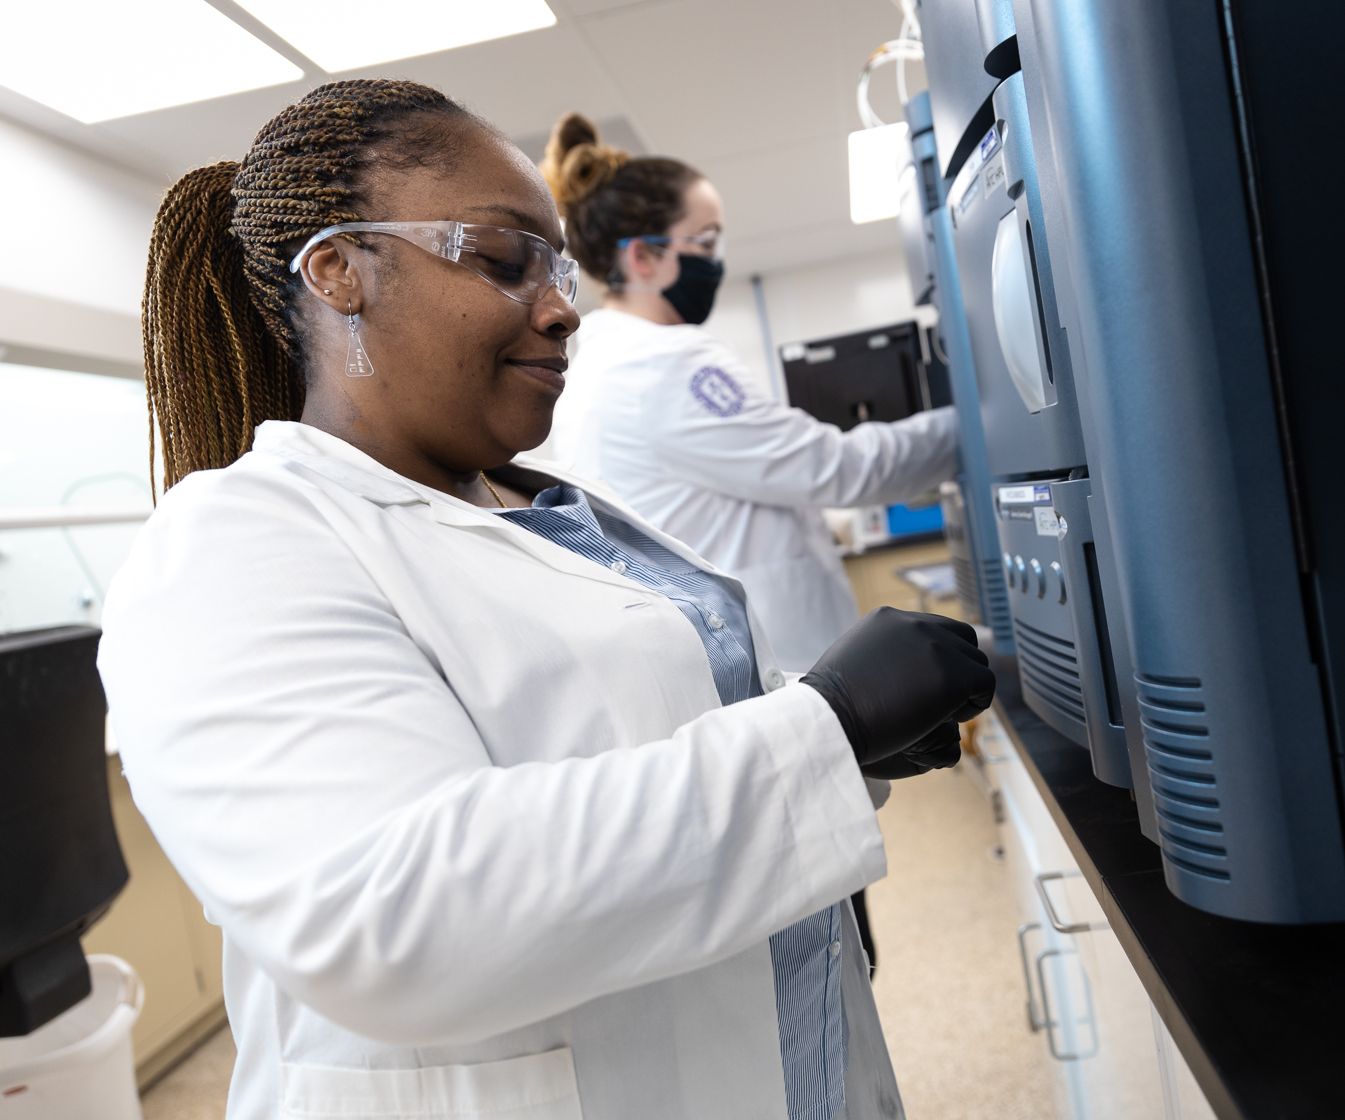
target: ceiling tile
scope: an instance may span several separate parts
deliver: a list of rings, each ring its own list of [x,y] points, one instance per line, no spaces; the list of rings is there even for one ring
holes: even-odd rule
[[[341,74],[340,79],[359,77],[401,77],[432,85],[486,117],[508,134],[532,134],[549,128],[554,119],[577,104],[589,105],[596,116],[620,116],[623,107],[618,93],[571,24],[504,39]],[[142,171],[174,178],[189,168],[220,159],[242,157],[262,124],[305,92],[332,77],[324,74],[303,82],[172,108],[91,126],[74,125],[65,132],[74,143],[87,136],[93,150],[122,144]]]
[[[895,231],[849,224],[846,135],[859,125],[854,93],[859,69],[872,49],[898,32],[901,12],[888,0],[554,0],[557,27],[354,72],[350,76],[402,76],[434,85],[479,112],[536,156],[557,117],[574,108],[598,121],[608,139],[624,148],[681,157],[709,174],[726,199],[732,270],[765,271],[898,245]],[[0,115],[167,185],[189,167],[244,154],[262,123],[328,76],[318,73],[300,82],[88,127],[0,89]],[[897,111],[891,67],[875,76],[872,101],[885,119]],[[909,67],[913,89],[924,85],[920,66]]]
[[[566,15],[582,16],[608,12],[621,8],[642,7],[669,2],[669,0],[549,0],[552,8],[561,19]]]
[[[787,141],[802,136],[845,133],[860,126],[854,98],[857,78],[866,56],[885,39],[896,35],[901,17],[890,0],[838,0],[825,4],[810,0],[781,0],[726,3],[721,0],[682,0],[672,3],[626,8],[582,21],[582,32],[610,71],[628,105],[628,112],[654,148],[695,161],[738,149],[746,142],[757,144]]]

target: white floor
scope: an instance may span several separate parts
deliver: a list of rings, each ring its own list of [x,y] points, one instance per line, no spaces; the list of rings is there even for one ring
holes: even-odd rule
[[[881,815],[889,859],[889,876],[867,892],[879,959],[875,990],[909,1120],[1047,1120],[1055,1111],[1044,1088],[1048,1062],[1040,1036],[1030,1035],[1025,1026],[1023,982],[1014,947],[1016,923],[1004,870],[992,857],[997,833],[986,799],[960,769],[897,783]],[[235,1050],[227,1029],[214,1037],[143,1096],[145,1120],[220,1120]]]

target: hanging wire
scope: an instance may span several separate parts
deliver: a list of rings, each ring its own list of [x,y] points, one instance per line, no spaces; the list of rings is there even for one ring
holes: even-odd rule
[[[895,39],[882,44],[869,56],[860,73],[857,90],[857,105],[861,122],[865,128],[883,127],[886,123],[875,112],[869,100],[868,91],[872,74],[879,66],[893,62],[897,63],[898,90],[904,104],[906,97],[904,65],[907,61],[922,61],[924,56],[923,46],[918,39]]]
[[[919,61],[923,61],[924,55],[922,33],[918,17],[915,11],[917,0],[900,0],[903,17],[902,23],[898,36],[899,41],[919,44]],[[909,99],[909,94],[906,82],[905,64],[909,58],[899,58],[895,70],[899,99],[903,108]]]
[[[860,73],[857,91],[857,108],[864,128],[881,127],[885,124],[873,109],[868,96],[869,83],[874,69],[890,62],[896,62],[895,74],[898,94],[901,104],[905,105],[909,98],[905,69],[908,61],[923,61],[924,55],[921,29],[915,9],[917,0],[892,0],[902,13],[902,21],[897,38],[881,44],[869,57]]]

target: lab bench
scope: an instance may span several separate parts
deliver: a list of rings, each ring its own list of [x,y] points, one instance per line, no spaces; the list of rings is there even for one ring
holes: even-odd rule
[[[1304,1120],[1345,1115],[1345,1092],[1340,1065],[1345,1026],[1345,925],[1283,927],[1254,924],[1210,915],[1182,903],[1165,888],[1158,847],[1143,837],[1130,792],[1103,784],[1094,777],[1088,752],[1055,732],[1025,706],[1012,658],[994,662],[999,687],[993,708],[1126,956],[1213,1111],[1223,1120]]]

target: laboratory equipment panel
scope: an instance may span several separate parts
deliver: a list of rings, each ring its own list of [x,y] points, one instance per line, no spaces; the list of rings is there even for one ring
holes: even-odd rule
[[[991,631],[997,649],[1012,651],[1012,629],[999,553],[984,432],[978,401],[977,378],[946,203],[945,183],[940,174],[928,93],[920,93],[907,104],[906,111],[911,130],[914,167],[920,190],[913,195],[923,209],[922,220],[932,252],[930,258],[934,282],[932,299],[939,313],[938,332],[946,358],[949,382],[960,428],[960,470],[953,488],[942,492],[945,521],[961,530],[950,539],[964,613],[982,621]]]
[[[1045,206],[1059,211],[1074,293],[1095,441],[1089,448],[1089,470],[1104,481],[1120,599],[1129,636],[1148,775],[1168,884],[1180,898],[1213,913],[1262,922],[1324,922],[1345,918],[1340,713],[1345,697],[1338,661],[1345,653],[1345,551],[1337,491],[1341,391],[1335,328],[1341,232],[1309,198],[1315,151],[1330,148],[1339,101],[1335,47],[1345,34],[1345,10],[1232,0],[1222,5],[1178,5],[1152,0],[1116,4],[1034,0],[1031,9],[1041,99],[1050,121],[1057,170]]]

